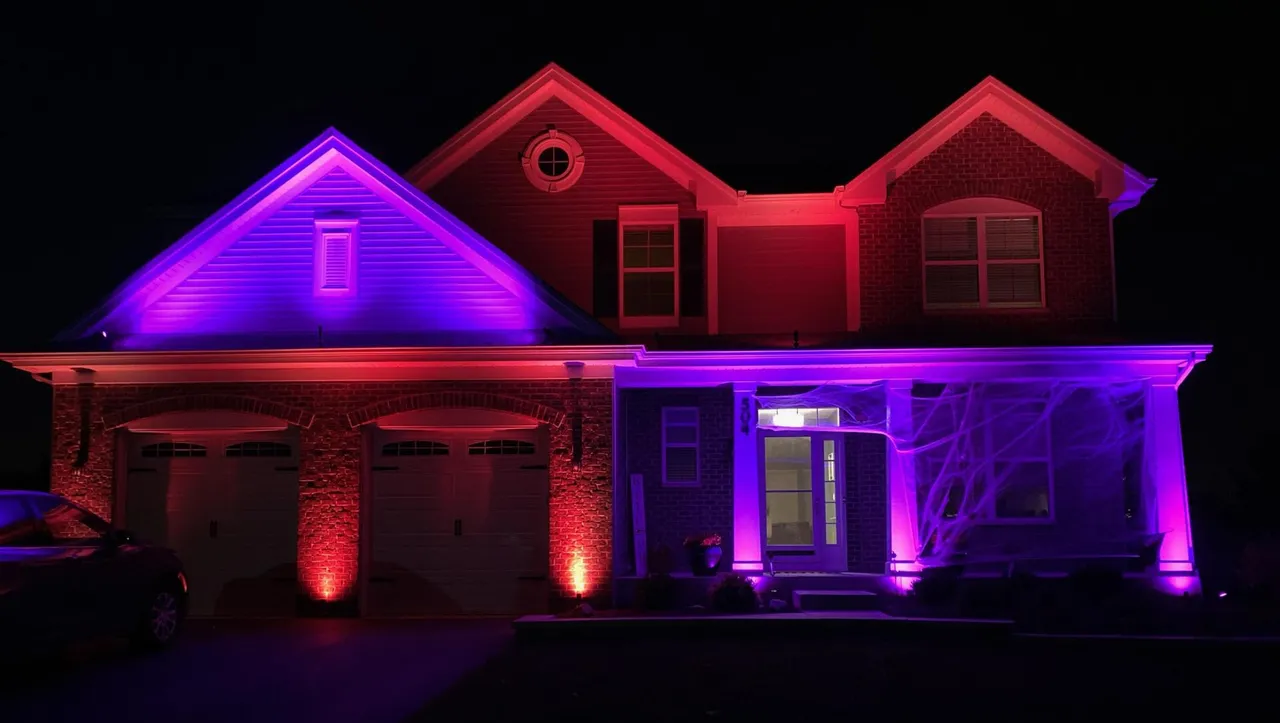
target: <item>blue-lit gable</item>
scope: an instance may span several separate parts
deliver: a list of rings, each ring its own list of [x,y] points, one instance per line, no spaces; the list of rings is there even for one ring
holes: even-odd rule
[[[330,346],[398,346],[521,345],[600,338],[607,332],[470,229],[338,133],[331,129],[156,259],[117,290],[104,308],[63,339],[104,339],[115,349],[224,349]]]

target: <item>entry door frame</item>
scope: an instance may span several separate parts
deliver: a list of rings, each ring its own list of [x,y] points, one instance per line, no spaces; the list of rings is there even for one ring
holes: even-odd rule
[[[769,428],[758,430],[758,482],[761,522],[760,527],[761,547],[773,570],[781,572],[794,571],[839,573],[848,571],[847,554],[846,490],[843,433],[809,429],[780,430]],[[813,519],[812,532],[815,541],[810,546],[769,546],[768,541],[768,495],[766,485],[766,439],[772,437],[810,437],[811,482]],[[833,442],[834,462],[835,501],[837,514],[837,533],[835,545],[825,544],[825,464],[823,444],[826,440]]]

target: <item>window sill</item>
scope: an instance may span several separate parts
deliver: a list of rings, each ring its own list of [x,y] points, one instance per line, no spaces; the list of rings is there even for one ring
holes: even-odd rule
[[[670,317],[619,317],[618,324],[620,329],[644,329],[667,328],[679,328],[680,320],[678,316],[672,316]]]
[[[926,315],[951,316],[974,315],[1006,314],[1019,315],[1032,315],[1047,314],[1051,310],[1046,306],[1041,305],[1037,306],[938,306],[932,307],[926,306],[923,310]]]
[[[980,526],[991,526],[995,527],[1014,526],[1047,526],[1057,523],[1053,517],[1046,518],[1019,518],[991,519],[983,520],[977,523]]]

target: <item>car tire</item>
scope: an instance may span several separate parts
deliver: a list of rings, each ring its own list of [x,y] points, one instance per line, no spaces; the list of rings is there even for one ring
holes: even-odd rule
[[[175,585],[160,585],[148,597],[132,639],[134,647],[140,650],[157,650],[169,646],[177,637],[182,626],[184,615],[180,593]]]

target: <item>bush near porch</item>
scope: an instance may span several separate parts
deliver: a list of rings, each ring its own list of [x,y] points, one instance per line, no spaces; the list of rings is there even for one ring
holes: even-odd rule
[[[1146,580],[1128,579],[1117,571],[1101,568],[1084,568],[1064,577],[1041,577],[1020,573],[1000,578],[963,578],[958,567],[926,569],[909,595],[889,602],[888,613],[903,616],[1011,619],[1023,632],[1119,634],[1232,635],[1280,634],[1280,608],[1273,600],[1208,593],[1203,596],[1176,596],[1153,589]]]

